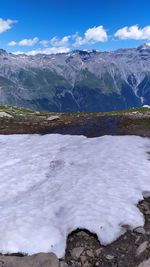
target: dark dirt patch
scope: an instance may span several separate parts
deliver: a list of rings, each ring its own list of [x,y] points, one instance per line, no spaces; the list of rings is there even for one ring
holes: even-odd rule
[[[79,135],[83,135],[89,137],[96,137],[104,135],[137,135],[146,137],[150,137],[150,115],[146,117],[141,115],[139,116],[135,115],[130,116],[129,114],[119,115],[98,115],[92,118],[91,114],[84,116],[81,114],[78,116],[62,116],[54,121],[50,121],[44,118],[38,120],[30,119],[12,118],[8,119],[0,118],[0,134],[44,134],[55,133],[64,134]]]

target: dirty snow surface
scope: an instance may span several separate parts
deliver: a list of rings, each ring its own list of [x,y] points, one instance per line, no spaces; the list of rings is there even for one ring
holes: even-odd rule
[[[85,228],[97,234],[99,239],[102,244],[108,244],[124,233],[124,228],[121,226],[126,224],[133,228],[144,224],[144,218],[136,206],[139,200],[142,200],[144,192],[146,195],[150,190],[150,164],[148,151],[150,151],[150,139],[133,136],[105,136],[91,139],[81,136],[65,136],[56,134],[42,136],[38,135],[20,135],[0,136],[0,252],[7,253],[18,252],[18,251],[31,254],[43,251],[44,252],[53,251],[60,257],[64,255],[67,235],[69,233],[77,228]]]

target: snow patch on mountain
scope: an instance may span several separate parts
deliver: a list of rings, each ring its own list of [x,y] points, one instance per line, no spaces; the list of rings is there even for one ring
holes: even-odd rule
[[[125,229],[121,225],[128,225],[132,228],[144,225],[144,219],[136,205],[138,201],[143,199],[142,193],[150,191],[150,163],[148,159],[148,151],[150,151],[150,140],[145,138],[134,136],[105,136],[91,139],[81,136],[65,136],[56,134],[42,136],[36,135],[18,135],[0,136],[0,182],[1,186],[0,203],[0,251],[4,253],[21,252],[31,254],[43,251],[44,252],[53,251],[60,257],[64,255],[67,235],[77,228],[85,228],[97,234],[99,239],[102,244],[108,244],[124,233]]]
[[[150,108],[150,105],[143,105],[144,108]]]

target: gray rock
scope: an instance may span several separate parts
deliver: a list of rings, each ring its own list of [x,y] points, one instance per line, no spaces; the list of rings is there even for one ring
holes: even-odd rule
[[[138,244],[141,238],[141,236],[137,236],[136,241],[135,239],[135,244]]]
[[[87,256],[91,257],[92,259],[94,257],[94,253],[90,250],[87,250],[86,252]]]
[[[137,249],[136,254],[138,256],[146,250],[148,243],[148,241],[144,241],[142,244],[141,243]]]
[[[14,117],[6,112],[0,111],[0,117],[7,117],[11,118]]]
[[[39,253],[32,256],[19,257],[13,256],[0,256],[0,267],[42,267],[59,267],[59,261],[55,254],[51,253]]]
[[[90,267],[91,265],[90,266],[87,260],[82,266],[83,267]]]
[[[78,259],[81,255],[84,250],[84,247],[75,247],[77,248],[73,248],[71,252],[71,256],[75,259]]]
[[[89,233],[88,235],[85,231],[81,231],[77,233],[77,236],[82,236],[88,238],[89,237]]]
[[[64,261],[60,261],[59,266],[60,267],[68,267],[68,264]]]
[[[101,254],[103,249],[101,248],[100,248],[96,250],[95,253],[96,257],[100,256],[100,254]]]
[[[109,260],[115,259],[114,258],[114,256],[113,255],[109,255],[109,254],[104,257]]]
[[[138,227],[134,229],[134,232],[141,234],[145,234],[146,232],[144,228],[142,227]]]
[[[82,256],[80,256],[80,260],[82,265],[87,261],[87,257],[84,255]]]
[[[50,121],[51,121],[59,119],[60,116],[56,115],[51,115],[53,116],[50,116],[46,119]]]
[[[138,267],[150,267],[150,257],[149,259],[144,261],[137,266]]]

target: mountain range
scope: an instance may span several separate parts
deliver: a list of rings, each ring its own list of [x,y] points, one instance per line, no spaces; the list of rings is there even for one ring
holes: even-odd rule
[[[0,104],[20,106],[28,108],[35,109],[58,112],[91,112],[119,110],[146,105],[150,105],[150,45],[144,44],[136,48],[124,49],[119,49],[115,51],[99,51],[95,50],[89,51],[85,51],[77,50],[66,53],[46,55],[47,54],[39,54],[32,56],[21,54],[17,55],[9,53],[0,48]]]

